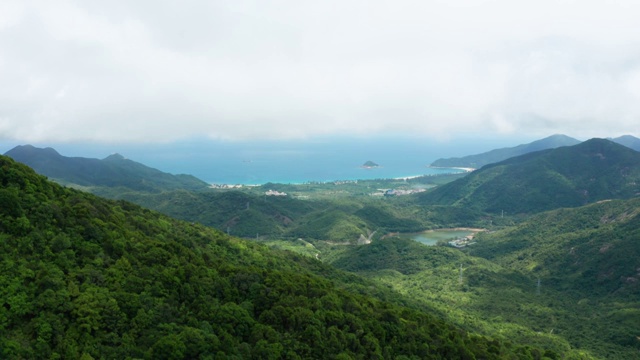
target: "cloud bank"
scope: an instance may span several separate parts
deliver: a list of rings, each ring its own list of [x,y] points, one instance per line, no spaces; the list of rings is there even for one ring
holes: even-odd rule
[[[221,139],[296,139],[337,134],[361,135],[390,134],[446,138],[461,133],[541,134],[560,133],[583,137],[640,134],[640,29],[635,15],[640,13],[640,3],[633,1],[415,1],[181,1],[104,1],[3,1],[0,6],[0,137],[28,141],[130,141],[163,142],[199,136]]]

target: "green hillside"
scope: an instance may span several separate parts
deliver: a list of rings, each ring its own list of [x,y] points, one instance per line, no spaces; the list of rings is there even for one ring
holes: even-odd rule
[[[434,309],[447,319],[470,331],[477,332],[491,336],[506,336],[513,341],[547,348],[567,358],[586,358],[629,359],[637,356],[640,345],[635,336],[640,332],[637,293],[615,294],[604,296],[589,293],[588,288],[583,292],[571,291],[565,287],[551,286],[553,280],[546,276],[502,262],[497,263],[478,257],[470,256],[459,250],[446,247],[426,246],[410,240],[397,238],[374,241],[370,246],[351,247],[339,254],[331,263],[336,267],[354,272],[380,284],[386,285],[427,308]],[[489,253],[497,249],[494,245],[484,248],[484,239],[470,248],[475,253],[481,251]],[[579,276],[568,276],[562,280],[567,284],[575,281]],[[514,241],[521,239],[512,233],[507,234]],[[509,241],[505,235],[502,245],[506,246]],[[541,287],[536,286],[539,274],[541,278]],[[491,234],[482,237],[491,240]],[[631,252],[631,260],[635,253]]]
[[[640,346],[640,265],[640,199],[606,201],[573,209],[561,209],[540,214],[517,226],[493,233],[479,234],[476,246],[468,248],[469,254],[483,257],[508,269],[518,271],[540,280],[544,301],[548,301],[551,294],[556,293],[555,298],[561,296],[566,305],[563,316],[572,315],[575,319],[567,331],[575,343],[585,344],[612,359],[616,349],[625,349],[627,355],[614,357],[624,359],[637,357]]]
[[[489,259],[507,267],[531,273],[539,277],[543,277],[549,286],[553,286],[559,290],[588,294],[592,296],[604,297],[614,295],[619,298],[640,299],[640,217],[640,199],[606,201],[574,209],[561,209],[540,214],[514,227],[490,234],[482,234],[478,237],[482,245],[468,249],[471,254]]]
[[[366,293],[393,294],[377,289],[375,285],[338,271],[313,259],[271,250],[257,244],[228,237],[217,231],[198,225],[181,222],[123,201],[108,201],[89,194],[61,187],[6,157],[0,158],[0,358],[15,359],[103,358],[108,359],[142,358],[147,359],[412,359],[488,359],[557,357],[555,353],[473,334],[452,326],[432,315],[371,297]]]
[[[461,179],[449,183],[419,196],[420,203],[427,204],[454,205],[475,208],[483,211],[500,214],[504,211],[510,214],[539,212],[564,207],[575,207],[601,200],[615,198],[628,198],[636,196],[640,193],[640,154],[624,146],[602,139],[593,139],[574,146],[564,147],[531,153],[486,166]]]
[[[546,138],[542,139],[526,144],[519,145],[515,147],[495,149],[484,153],[456,158],[437,159],[429,166],[438,167],[458,167],[479,169],[485,165],[502,161],[512,157],[518,156],[537,151],[556,148],[564,146],[571,146],[580,143],[580,141],[564,135],[553,135]]]
[[[370,193],[381,187],[397,187],[406,188],[430,186],[450,181],[459,175],[451,175],[419,178],[408,181],[380,180],[357,183],[304,185],[265,184],[255,189],[246,188],[242,190],[216,190],[207,188],[207,184],[191,176],[167,174],[115,154],[101,160],[88,158],[74,158],[62,156],[51,148],[42,149],[27,145],[17,147],[7,152],[8,156],[33,167],[38,172],[62,184],[113,199],[123,199],[160,212],[175,218],[199,223],[216,228],[235,236],[250,238],[303,238],[355,242],[361,234],[378,229],[379,236],[387,232],[415,232],[430,228],[443,226],[444,222],[467,226],[476,217],[463,210],[452,210],[439,207],[425,208],[407,208],[408,202],[401,199],[372,199]],[[298,194],[299,199],[311,196],[312,200],[301,200],[293,197],[263,196],[266,190],[275,190]]]
[[[388,232],[416,232],[446,226],[476,226],[481,219],[480,213],[472,209],[443,206],[424,206],[413,203],[411,197],[381,199],[368,196],[353,198],[326,198],[303,200],[290,197],[265,196],[256,191],[219,191],[211,190],[198,192],[180,191],[170,191],[154,194],[135,192],[126,192],[115,194],[118,198],[130,201],[179,219],[198,222],[224,231],[236,236],[251,238],[298,238],[353,242],[368,231],[376,231],[380,236]],[[115,195],[111,189],[93,189],[99,194],[104,191],[108,195]]]
[[[149,192],[156,192],[174,189],[183,189],[194,190],[206,188],[208,184],[190,175],[172,175],[130,160],[126,159],[121,155],[115,154],[101,160],[92,158],[74,157],[66,157],[61,155],[55,150],[51,148],[39,148],[29,145],[15,147],[4,155],[29,166],[37,172],[63,184],[85,188],[99,186]]]

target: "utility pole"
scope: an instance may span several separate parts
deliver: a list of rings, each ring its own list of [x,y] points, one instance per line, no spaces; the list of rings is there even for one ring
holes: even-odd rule
[[[463,269],[462,264],[460,264],[459,275],[459,284],[462,285],[463,281]]]

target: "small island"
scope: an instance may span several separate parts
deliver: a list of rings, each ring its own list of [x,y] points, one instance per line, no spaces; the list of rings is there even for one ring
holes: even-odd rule
[[[372,161],[366,161],[362,166],[362,168],[369,169],[373,168],[377,168],[381,166],[380,165]]]

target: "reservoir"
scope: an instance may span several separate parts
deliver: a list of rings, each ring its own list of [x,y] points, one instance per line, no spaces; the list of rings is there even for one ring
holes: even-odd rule
[[[423,232],[419,233],[415,233],[410,235],[411,239],[430,246],[436,245],[437,242],[441,240],[447,241],[465,237],[476,233],[479,229],[440,229],[438,230],[430,230]]]

